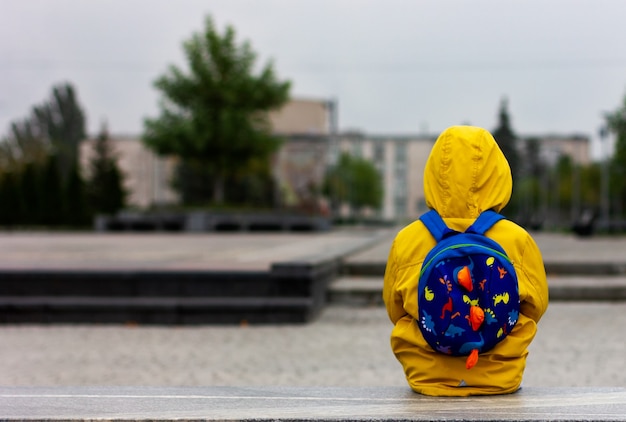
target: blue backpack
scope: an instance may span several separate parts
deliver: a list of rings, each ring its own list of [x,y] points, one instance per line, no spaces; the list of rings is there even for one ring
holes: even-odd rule
[[[447,227],[443,220],[434,209],[422,215],[420,219],[438,243],[426,256],[419,276],[418,289],[419,329],[427,342],[435,351],[454,356],[467,356],[466,366],[469,370],[477,363],[479,353],[488,351],[508,335],[518,320],[520,303],[517,277],[512,263],[503,249],[498,243],[483,234],[504,216],[493,211],[484,211],[465,232],[457,232]]]

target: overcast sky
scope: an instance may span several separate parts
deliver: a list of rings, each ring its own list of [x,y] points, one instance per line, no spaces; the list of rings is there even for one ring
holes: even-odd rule
[[[596,141],[603,113],[619,108],[626,94],[626,0],[613,0],[197,0],[0,0],[0,135],[7,134],[9,122],[27,117],[32,106],[48,99],[53,85],[71,81],[87,114],[89,131],[94,134],[105,119],[112,133],[140,135],[145,117],[156,117],[159,95],[151,83],[173,63],[185,67],[182,42],[203,29],[205,16],[212,16],[221,33],[228,23],[234,27],[239,41],[248,40],[258,55],[260,65],[272,59],[279,78],[292,80],[292,96],[319,99],[335,99],[339,105],[339,129],[355,129],[371,134],[411,134],[425,132],[436,134],[452,124],[469,123],[494,130],[501,98],[507,97],[513,128],[518,134],[586,134]]]

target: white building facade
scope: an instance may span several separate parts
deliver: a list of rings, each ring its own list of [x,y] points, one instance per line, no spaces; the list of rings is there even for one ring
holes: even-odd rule
[[[312,200],[311,194],[321,187],[327,168],[335,162],[341,151],[371,161],[379,172],[383,182],[384,197],[381,209],[376,211],[376,217],[384,220],[401,222],[414,220],[426,210],[423,185],[423,171],[431,149],[436,139],[437,135],[370,135],[357,132],[336,133],[336,103],[327,100],[295,99],[278,111],[269,114],[275,133],[284,139],[283,145],[273,159],[274,176],[279,186],[285,203]],[[119,165],[125,177],[125,187],[129,193],[128,202],[132,207],[145,209],[151,206],[176,203],[180,200],[172,187],[172,180],[176,166],[175,158],[158,157],[142,143],[139,136],[111,136],[111,142],[119,160]],[[590,138],[579,135],[566,136],[558,135],[542,136],[526,136],[521,139],[521,149],[525,140],[535,138],[540,141],[541,154],[550,163],[560,155],[569,155],[576,164],[588,164],[590,160]],[[87,140],[81,147],[81,161],[85,170],[92,153],[93,140]]]
[[[331,155],[335,155],[341,151],[372,162],[382,177],[384,194],[382,206],[378,216],[385,220],[411,220],[419,216],[426,208],[423,192],[423,169],[435,139],[431,136],[371,136],[358,133],[347,133],[337,135],[337,152]]]

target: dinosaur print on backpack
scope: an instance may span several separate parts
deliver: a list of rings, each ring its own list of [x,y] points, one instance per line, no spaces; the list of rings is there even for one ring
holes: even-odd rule
[[[520,303],[517,277],[512,263],[503,249],[498,243],[483,234],[504,216],[493,211],[484,211],[464,233],[449,229],[436,211],[432,210],[419,217],[438,243],[428,254],[423,263],[418,282],[419,328],[427,343],[438,352],[454,356],[467,356],[466,366],[469,370],[477,363],[480,353],[490,350],[510,333],[518,320]]]

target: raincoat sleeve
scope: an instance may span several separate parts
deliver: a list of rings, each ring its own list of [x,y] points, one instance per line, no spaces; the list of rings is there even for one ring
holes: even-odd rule
[[[540,250],[532,237],[528,235],[522,255],[522,259],[520,263],[520,270],[524,279],[524,286],[527,291],[520,306],[522,313],[537,322],[539,321],[547,309],[548,305],[548,287],[546,274],[544,264]]]
[[[396,252],[396,240],[392,244],[386,265],[383,289],[383,298],[390,320],[395,324],[399,319],[405,315],[402,296],[396,288],[396,279],[398,267]]]

